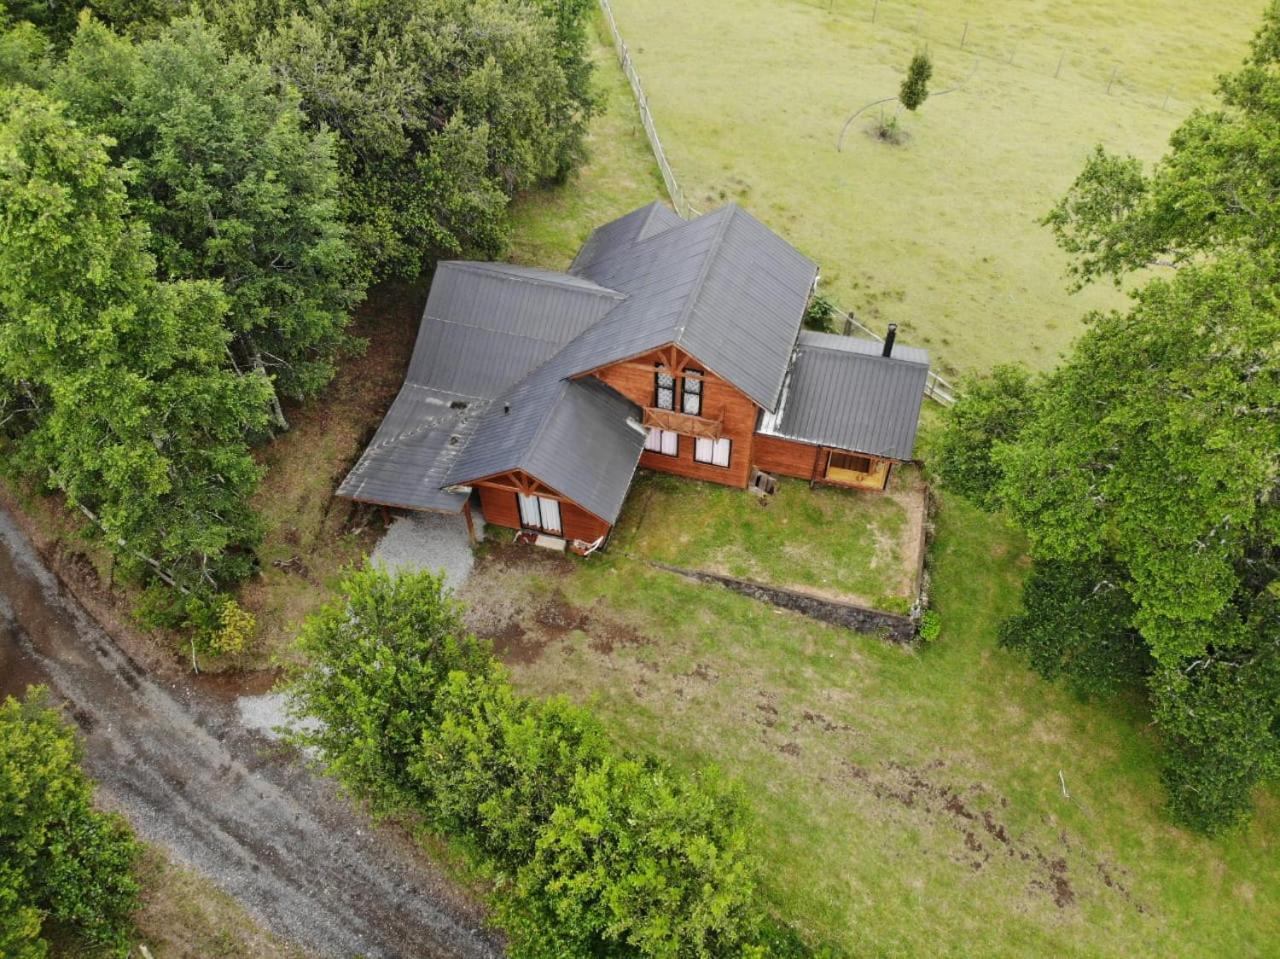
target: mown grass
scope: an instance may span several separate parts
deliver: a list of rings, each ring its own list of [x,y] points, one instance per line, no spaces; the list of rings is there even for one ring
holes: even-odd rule
[[[611,539],[610,548],[668,564],[743,578],[904,613],[913,599],[924,496],[915,469],[895,470],[891,495],[823,487],[813,488],[799,480],[781,480],[776,494],[763,500],[733,488],[654,473],[638,474]]]
[[[948,497],[943,503],[934,554],[934,599],[945,626],[940,640],[919,652],[787,614],[716,587],[694,584],[613,553],[584,562],[490,555],[465,591],[477,621],[509,640],[519,631],[518,654],[509,657],[518,686],[538,695],[564,694],[593,705],[621,741],[691,769],[715,763],[740,784],[753,814],[769,902],[816,940],[830,941],[859,956],[1266,956],[1280,934],[1280,914],[1264,905],[1280,896],[1280,873],[1275,869],[1280,803],[1270,792],[1259,797],[1259,814],[1246,830],[1217,841],[1194,837],[1167,822],[1157,772],[1157,747],[1140,703],[1082,703],[1036,676],[995,642],[995,625],[1014,608],[1026,565],[1023,540],[1006,525]]]
[[[673,168],[693,204],[704,210],[735,199],[821,264],[824,289],[875,329],[896,321],[908,342],[930,348],[942,373],[979,370],[1009,359],[1049,367],[1079,331],[1086,310],[1123,305],[1123,295],[1106,285],[1075,296],[1066,292],[1065,259],[1038,221],[1074,179],[1095,143],[1151,160],[1159,156],[1192,97],[1207,101],[1214,75],[1237,65],[1258,22],[1264,0],[1207,6],[1191,0],[1087,0],[1081,3],[928,0],[921,6],[924,35],[914,33],[915,16],[901,16],[899,0],[885,0],[879,23],[870,23],[871,0],[813,0],[704,0],[693,14],[681,0],[614,0],[617,17],[631,48]],[[853,123],[841,153],[834,146],[849,114],[873,100],[895,95],[912,52],[927,45],[935,57],[934,91],[965,83],[960,91],[928,100],[918,112],[900,119],[908,141],[893,147],[869,135],[877,109]],[[975,43],[1007,23],[1007,36],[1024,38],[1013,64],[927,40],[931,23],[957,32],[968,18]],[[1173,85],[1181,97],[1166,111],[1119,88],[1106,94],[1107,57],[1124,61],[1128,77],[1155,91]],[[1085,75],[1041,69],[1031,55],[1042,48],[1051,64],[1067,46],[1098,50],[1105,64]]]

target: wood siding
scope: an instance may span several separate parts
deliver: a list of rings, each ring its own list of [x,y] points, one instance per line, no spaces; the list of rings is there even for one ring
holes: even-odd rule
[[[593,375],[643,408],[655,407],[655,372],[658,361],[667,362],[673,349],[676,355],[677,368],[689,367],[704,370],[701,418],[721,421],[720,435],[732,441],[729,467],[722,467],[694,461],[695,437],[688,435],[680,435],[678,457],[645,450],[639,462],[642,467],[695,479],[742,488],[747,486],[751,471],[758,407],[746,394],[702,366],[697,359],[671,347],[598,369]],[[675,405],[680,408],[679,391]]]
[[[476,484],[481,503],[481,510],[487,523],[513,529],[521,529],[516,487],[501,483],[480,482]],[[593,542],[610,531],[610,526],[575,503],[560,496],[549,496],[560,503],[561,520],[564,538]],[[547,496],[545,492],[537,494]]]
[[[765,472],[817,482],[870,490],[884,490],[887,486],[893,460],[869,457],[873,464],[873,469],[864,482],[848,483],[838,483],[826,478],[825,473],[831,448],[771,436],[757,435],[755,439],[755,466]]]

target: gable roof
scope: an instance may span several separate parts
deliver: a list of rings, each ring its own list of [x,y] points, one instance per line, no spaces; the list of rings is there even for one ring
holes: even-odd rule
[[[801,331],[780,409],[762,418],[759,433],[899,460],[911,460],[928,369],[928,356],[924,350],[896,345],[890,358],[881,356],[883,345],[875,340]]]
[[[736,204],[731,204],[695,219],[604,248],[575,262],[574,272],[602,286],[627,294],[627,298],[573,344],[577,366],[569,375],[585,373],[674,342],[769,411],[776,407],[791,353],[817,273],[817,266]],[[623,220],[600,229],[609,230]]]
[[[622,295],[577,277],[505,264],[450,261],[437,265],[405,383],[368,447],[338,489],[339,495],[368,502],[433,511],[459,512],[466,494],[443,490],[451,464],[468,441],[487,403],[600,319],[622,299]]]
[[[635,243],[669,229],[683,225],[685,221],[670,208],[658,200],[593,230],[575,258],[570,268],[570,273],[581,273],[593,263],[619,253]]]

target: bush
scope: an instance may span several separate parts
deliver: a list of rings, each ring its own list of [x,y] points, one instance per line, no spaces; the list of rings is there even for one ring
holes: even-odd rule
[[[434,829],[464,844],[496,877],[495,916],[509,934],[511,955],[526,958],[625,955],[676,957],[765,956],[765,916],[755,897],[757,865],[749,851],[746,815],[739,798],[713,775],[686,778],[653,759],[621,751],[590,713],[561,699],[533,700],[516,693],[484,644],[463,632],[457,604],[443,593],[441,579],[426,573],[392,577],[372,569],[347,577],[342,598],[305,623],[299,646],[311,664],[297,670],[292,685],[296,712],[320,719],[324,727],[298,735],[347,786],[382,809],[412,808]]]
[[[0,706],[0,956],[33,959],[46,955],[47,946],[39,936],[46,916],[93,944],[107,947],[121,955],[128,953],[132,914],[138,907],[138,885],[132,871],[139,849],[126,824],[118,816],[93,809],[93,785],[80,768],[81,750],[74,733],[48,705],[45,691],[37,686],[22,703],[10,696]]]
[[[810,300],[803,317],[803,324],[805,328],[822,332],[835,332],[832,328],[832,320],[835,310],[834,304],[826,297],[819,293],[814,293]]]
[[[934,610],[930,609],[924,612],[921,618],[918,629],[919,638],[926,643],[931,643],[940,637],[942,626],[941,616]]]
[[[228,594],[185,594],[161,585],[155,585],[144,591],[134,611],[139,621],[147,627],[189,631],[193,648],[200,653],[218,656],[237,656],[248,649],[257,629],[256,618]]]

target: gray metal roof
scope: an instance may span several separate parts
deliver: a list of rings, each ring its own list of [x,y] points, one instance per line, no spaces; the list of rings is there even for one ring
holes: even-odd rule
[[[580,273],[592,263],[623,251],[633,244],[671,228],[681,226],[685,221],[671,209],[658,200],[593,230],[575,258],[570,270],[574,273]]]
[[[450,466],[467,442],[488,403],[541,364],[618,304],[623,296],[578,277],[512,265],[450,261],[437,266],[405,384],[361,458],[339,487],[339,495],[367,502],[446,512],[459,512],[466,496],[443,491]]]
[[[799,337],[794,360],[779,411],[762,417],[760,433],[905,461],[912,457],[925,383],[929,369],[926,351],[896,344],[890,358],[882,357],[882,344],[873,340],[802,331]]]
[[[575,263],[574,272],[598,284],[627,294],[627,298],[600,322],[571,345],[577,357],[576,375],[674,342],[698,359],[706,368],[733,383],[764,409],[774,410],[817,271],[816,265],[734,203],[693,220],[597,253]]]
[[[610,524],[616,521],[643,449],[644,434],[637,426],[640,409],[598,380],[567,380],[553,363],[548,363],[487,407],[462,452],[451,464],[445,482],[462,485],[511,470],[523,470]]]

